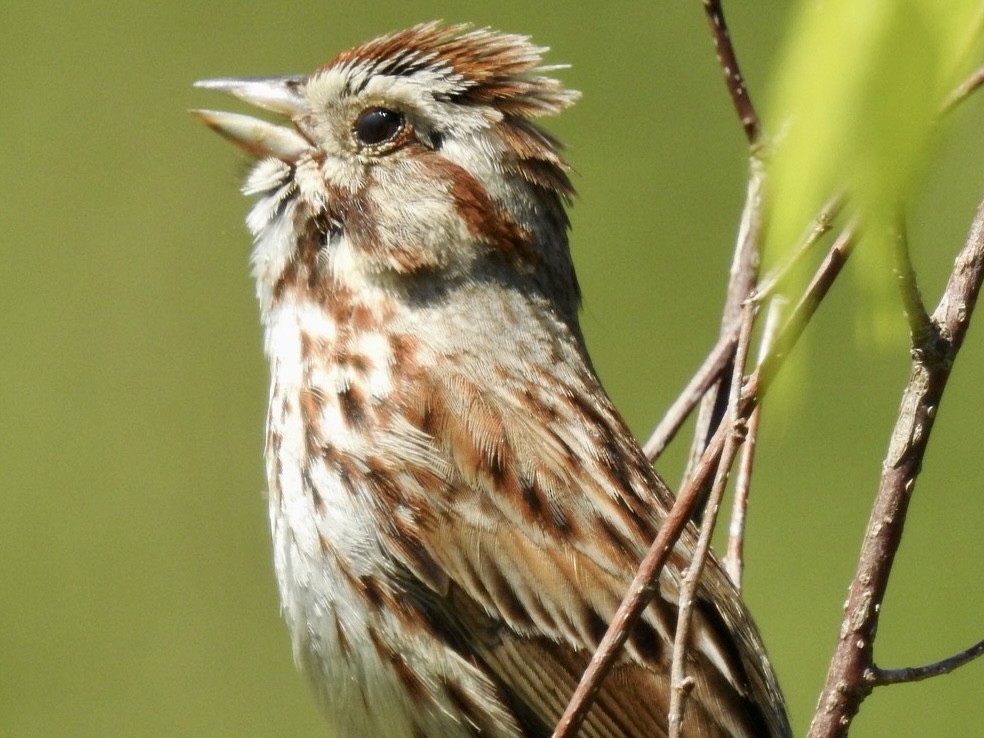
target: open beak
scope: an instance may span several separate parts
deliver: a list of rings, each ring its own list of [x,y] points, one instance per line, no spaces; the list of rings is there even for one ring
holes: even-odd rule
[[[312,144],[294,128],[278,125],[247,115],[209,110],[191,110],[194,114],[208,126],[255,157],[274,157],[290,163],[312,148]],[[297,76],[267,78],[234,78],[205,80],[194,83],[196,87],[227,93],[257,107],[283,115],[293,120],[304,114],[306,109],[303,99],[297,90],[304,78]]]

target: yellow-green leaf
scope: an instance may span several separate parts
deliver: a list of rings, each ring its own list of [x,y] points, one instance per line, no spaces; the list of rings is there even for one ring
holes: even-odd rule
[[[865,235],[858,253],[864,283],[878,289],[890,284],[887,257],[888,232],[900,205],[912,197],[929,150],[944,100],[974,64],[983,16],[979,0],[827,0],[804,3],[794,24],[773,85],[765,120],[775,142],[770,168],[770,227],[767,252],[772,259],[788,251],[827,198],[841,190],[848,193],[851,210],[861,217]]]

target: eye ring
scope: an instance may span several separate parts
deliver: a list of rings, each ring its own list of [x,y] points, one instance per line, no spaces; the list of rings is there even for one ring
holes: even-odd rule
[[[376,148],[399,141],[407,129],[407,123],[404,114],[399,111],[379,106],[364,109],[356,119],[352,127],[352,133],[355,140],[361,147]]]

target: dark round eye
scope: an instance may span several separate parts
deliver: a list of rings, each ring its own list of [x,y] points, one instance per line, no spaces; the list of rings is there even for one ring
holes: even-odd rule
[[[371,108],[362,112],[355,122],[353,128],[354,134],[359,143],[366,146],[372,146],[382,144],[391,141],[404,129],[405,121],[403,114],[397,111],[385,108]]]

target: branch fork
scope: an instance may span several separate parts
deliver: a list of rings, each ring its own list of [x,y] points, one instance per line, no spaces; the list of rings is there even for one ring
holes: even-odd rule
[[[810,231],[785,263],[761,279],[758,273],[766,176],[762,161],[762,127],[745,85],[719,0],[701,0],[729,93],[750,146],[750,174],[718,341],[642,448],[652,461],[659,457],[692,412],[700,406],[689,464],[675,504],[669,512],[553,734],[553,738],[570,738],[576,734],[594,697],[633,625],[649,602],[663,566],[682,529],[693,521],[700,521],[697,550],[682,584],[671,674],[670,736],[681,736],[687,697],[694,684],[684,669],[693,599],[731,467],[740,456],[725,566],[737,588],[741,586],[744,525],[761,403],[783,364],[843,268],[858,239],[860,225],[855,217],[841,230],[792,309],[783,317],[784,300],[779,293],[795,266],[823,239],[846,203],[844,194],[837,194],[824,206]],[[942,661],[919,667],[883,670],[874,664],[874,640],[889,575],[902,534],[907,509],[949,375],[964,339],[984,277],[984,204],[982,200],[938,306],[929,315],[920,295],[901,219],[894,235],[895,271],[911,336],[912,365],[851,587],[838,640],[808,738],[844,737],[862,701],[875,687],[913,681],[949,673],[984,654],[984,640]],[[940,115],[947,114],[984,83],[984,67],[980,68],[946,100]],[[746,365],[757,311],[768,305],[757,365],[746,377]]]

